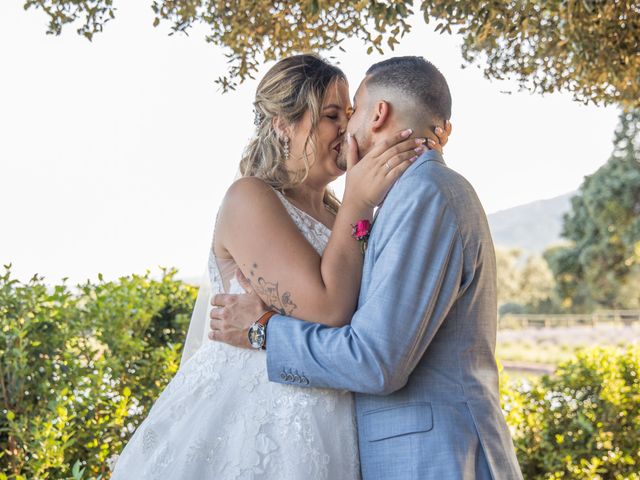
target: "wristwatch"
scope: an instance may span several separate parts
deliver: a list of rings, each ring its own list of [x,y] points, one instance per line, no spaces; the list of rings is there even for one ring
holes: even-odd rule
[[[277,312],[270,311],[265,313],[249,328],[248,333],[248,339],[250,344],[252,348],[257,349],[266,349],[266,326],[269,320]]]

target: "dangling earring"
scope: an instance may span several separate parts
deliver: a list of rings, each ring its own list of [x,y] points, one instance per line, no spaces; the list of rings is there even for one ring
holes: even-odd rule
[[[283,139],[284,143],[284,154],[285,160],[288,160],[289,158],[289,138],[285,136]]]

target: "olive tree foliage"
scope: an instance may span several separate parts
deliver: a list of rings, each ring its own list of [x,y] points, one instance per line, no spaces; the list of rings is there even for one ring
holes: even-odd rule
[[[608,1],[604,0],[536,0],[532,1],[502,0],[467,2],[438,0],[423,3],[424,14],[438,19],[446,30],[456,25],[463,38],[463,55],[466,62],[484,66],[484,74],[489,78],[501,79],[512,76],[518,80],[521,86],[542,93],[562,90],[571,92],[576,99],[584,102],[617,103],[627,107],[640,105],[640,4],[635,0]]]
[[[412,12],[408,3],[403,1],[355,1],[339,0],[325,1],[319,0],[296,2],[272,2],[249,0],[152,0],[151,7],[155,15],[154,26],[167,21],[170,25],[171,35],[178,33],[187,34],[194,25],[203,24],[209,30],[205,41],[227,48],[226,55],[229,67],[227,73],[216,81],[224,91],[232,89],[248,78],[253,78],[261,63],[279,58],[297,52],[323,51],[338,46],[348,37],[360,37],[369,48],[369,52],[376,50],[382,52],[383,43],[392,49],[410,29],[407,19]],[[49,17],[48,33],[60,34],[65,24],[79,22],[77,32],[91,40],[95,34],[101,32],[106,23],[115,18],[116,8],[111,0],[26,0],[25,9],[31,8],[42,9]]]
[[[217,81],[225,91],[254,75],[261,63],[297,52],[320,51],[340,46],[348,37],[361,38],[370,52],[391,50],[412,27],[407,20],[419,10],[426,23],[435,23],[435,30],[444,33],[458,33],[463,38],[462,51],[466,64],[476,64],[489,79],[515,78],[523,88],[539,92],[570,91],[578,101],[621,104],[626,107],[640,105],[640,6],[636,0],[607,1],[603,0],[496,0],[469,2],[450,0],[435,0],[420,2],[401,0],[305,0],[297,2],[251,0],[151,0],[151,7],[155,15],[154,24],[169,23],[172,33],[187,33],[193,25],[203,24],[208,30],[206,41],[225,47],[229,67],[227,73]],[[77,32],[91,40],[117,12],[112,0],[25,0],[24,8],[42,10],[49,18],[48,33],[59,35],[66,24],[76,24]]]

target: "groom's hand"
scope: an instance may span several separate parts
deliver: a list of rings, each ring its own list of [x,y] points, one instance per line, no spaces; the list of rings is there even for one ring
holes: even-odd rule
[[[268,307],[255,292],[250,283],[238,268],[236,278],[247,293],[243,294],[219,294],[214,296],[211,301],[213,307],[210,313],[210,324],[211,330],[208,337],[212,340],[223,342],[240,348],[251,348],[248,338],[249,327],[268,311]]]

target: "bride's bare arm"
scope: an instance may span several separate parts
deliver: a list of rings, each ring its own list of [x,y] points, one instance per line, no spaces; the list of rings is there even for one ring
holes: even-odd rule
[[[271,308],[307,321],[339,326],[347,324],[356,306],[360,283],[363,257],[358,242],[352,238],[352,224],[363,218],[371,219],[374,205],[382,199],[395,180],[409,167],[417,144],[415,139],[406,140],[398,134],[397,138],[391,139],[388,144],[379,146],[349,170],[343,203],[336,218],[330,239],[322,257],[313,248],[298,229],[275,192],[259,178],[247,177],[236,181],[227,192],[220,211],[215,238],[229,253],[265,303]]]

